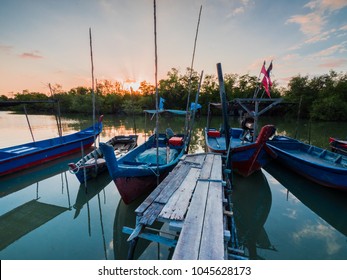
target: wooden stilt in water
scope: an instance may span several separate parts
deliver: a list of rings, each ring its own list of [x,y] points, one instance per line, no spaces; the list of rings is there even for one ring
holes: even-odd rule
[[[137,237],[133,239],[130,242],[128,254],[128,260],[132,260],[134,258],[134,254],[137,243],[139,238]]]
[[[26,105],[24,105],[24,109],[26,117],[26,118],[30,131],[33,142],[35,142],[34,136],[32,130],[28,116],[26,108]]]

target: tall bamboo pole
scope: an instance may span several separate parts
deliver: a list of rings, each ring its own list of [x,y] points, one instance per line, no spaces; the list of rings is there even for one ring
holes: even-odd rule
[[[156,17],[156,0],[153,1],[154,15],[154,36],[155,54],[154,52],[155,60],[155,81],[156,105],[156,129],[155,133],[156,141],[156,150],[157,170],[156,174],[157,178],[157,186],[159,183],[159,133],[159,112],[158,104],[159,100],[158,85],[158,66],[157,45],[157,38]]]

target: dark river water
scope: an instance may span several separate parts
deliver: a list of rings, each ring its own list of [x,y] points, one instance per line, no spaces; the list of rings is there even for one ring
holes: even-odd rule
[[[5,260],[23,259],[28,260],[86,260],[125,259],[128,251],[127,236],[122,233],[123,226],[134,227],[135,223],[134,209],[141,203],[141,199],[129,205],[123,203],[114,184],[107,173],[88,183],[88,192],[68,170],[68,163],[77,161],[82,155],[74,155],[25,171],[0,178],[0,221],[2,236],[0,240],[0,259]],[[347,193],[331,190],[310,182],[272,162],[261,171],[247,178],[234,176],[233,204],[239,242],[250,259],[281,260],[347,260]],[[347,123],[323,122],[313,122],[290,120],[279,118],[261,118],[260,125],[270,123],[275,124],[279,133],[297,137],[321,147],[328,148],[329,135],[346,139]],[[104,116],[104,130],[99,140],[105,142],[114,135],[129,134],[134,133],[134,125],[139,136],[139,144],[144,141],[146,131],[152,132],[155,125],[153,120],[138,115],[135,120],[129,117]],[[6,112],[0,112],[0,148],[32,141],[25,116]],[[28,115],[35,140],[39,140],[57,136],[56,122],[54,116],[40,115]],[[135,259],[168,259],[172,252],[169,248],[159,244],[140,241],[135,254]],[[92,117],[72,116],[62,118],[63,133],[68,134],[91,125]],[[196,120],[195,129],[190,148],[191,153],[204,151],[203,127],[207,124],[204,116]],[[184,132],[184,118],[163,117],[159,120],[161,125],[170,127],[176,132]],[[29,218],[19,227],[14,220],[29,208],[36,214]],[[239,126],[239,120],[231,117],[232,126]],[[218,119],[213,122],[216,127],[221,125]],[[163,225],[156,225],[159,229]]]

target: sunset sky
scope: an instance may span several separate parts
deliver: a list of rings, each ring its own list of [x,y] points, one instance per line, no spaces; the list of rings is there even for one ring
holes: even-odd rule
[[[221,62],[224,73],[248,74],[257,76],[265,59],[268,65],[273,59],[272,79],[283,85],[293,76],[300,74],[313,76],[327,73],[332,69],[338,72],[347,72],[347,0],[276,0],[157,0],[158,72],[159,78],[165,78],[168,71],[174,67],[185,73],[185,69],[190,66],[199,11],[202,4],[202,11],[196,52],[194,69],[200,73],[203,69],[205,74],[216,74],[216,63]],[[89,40],[89,28],[92,29],[95,78],[123,82],[127,80],[154,82],[154,72],[153,0],[0,0],[0,95],[11,95],[25,90],[49,93],[48,83],[61,85],[65,91],[78,86],[91,86],[91,70]]]

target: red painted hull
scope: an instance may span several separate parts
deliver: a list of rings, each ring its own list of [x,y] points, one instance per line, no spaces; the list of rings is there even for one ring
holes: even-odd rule
[[[157,184],[157,176],[144,176],[142,177],[121,177],[114,179],[114,181],[124,203],[129,204],[141,197],[152,192],[156,188]],[[159,183],[165,178],[166,174],[162,174],[159,179]]]

